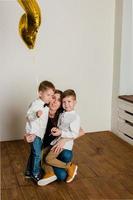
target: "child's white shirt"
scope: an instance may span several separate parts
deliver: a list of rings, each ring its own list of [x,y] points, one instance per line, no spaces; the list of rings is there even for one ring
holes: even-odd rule
[[[26,133],[34,134],[42,139],[43,139],[47,124],[48,120],[49,108],[46,106],[44,107],[45,102],[40,99],[36,99],[36,100],[32,102],[27,112],[26,119],[27,117],[26,128]],[[40,109],[43,113],[39,118],[36,116],[36,112],[39,111]]]
[[[72,150],[73,146],[73,142],[76,137],[78,137],[80,128],[80,118],[78,114],[77,115],[76,111],[72,111],[68,112],[64,112],[60,114],[58,121],[58,125],[57,125],[59,129],[60,129],[62,133],[60,137],[51,142],[51,146],[52,145],[56,144],[59,139],[63,138],[67,138],[71,139],[70,141],[66,142],[63,148],[65,149]]]

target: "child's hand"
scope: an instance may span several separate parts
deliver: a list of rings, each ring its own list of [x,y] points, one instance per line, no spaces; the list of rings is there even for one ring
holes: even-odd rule
[[[57,136],[61,135],[61,130],[59,128],[55,127],[54,127],[51,129],[51,133],[53,136]]]
[[[44,113],[42,112],[44,111],[40,110],[36,112],[36,115],[38,118],[42,116],[41,115]]]
[[[51,133],[53,133],[57,131],[59,129],[57,127],[53,127],[51,130]]]
[[[35,140],[36,136],[35,134],[25,134],[24,136],[24,140],[29,143],[33,142]]]

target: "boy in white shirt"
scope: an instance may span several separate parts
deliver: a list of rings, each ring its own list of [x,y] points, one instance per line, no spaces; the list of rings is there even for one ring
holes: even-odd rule
[[[37,182],[41,177],[40,176],[40,166],[41,156],[42,140],[44,136],[45,131],[48,119],[48,117],[49,109],[47,105],[51,100],[51,99],[54,94],[55,89],[54,84],[48,81],[44,81],[40,83],[38,90],[38,94],[39,98],[32,102],[28,110],[26,120],[27,118],[26,127],[26,137],[28,142],[28,137],[29,135],[29,138],[31,133],[34,138],[34,140],[31,144],[31,152],[28,161],[27,168],[25,174],[26,177],[30,177]]]
[[[64,112],[60,114],[57,127],[52,128],[51,130],[51,134],[55,136],[59,136],[58,138],[51,142],[51,145],[55,145],[61,138],[67,138],[68,140],[65,144],[63,148],[63,149],[67,149],[72,151],[73,145],[73,140],[79,135],[80,123],[80,118],[79,116],[74,109],[76,102],[76,95],[74,91],[74,90],[69,89],[69,90],[64,91],[62,97],[62,104],[64,111]],[[59,153],[56,153],[52,151],[50,151],[47,155],[45,161],[47,165],[46,164],[45,172],[45,176],[39,182],[38,180],[38,185],[46,185],[44,184],[48,182],[46,180],[50,181],[51,176],[52,178],[54,174],[49,173],[49,171],[53,171],[48,167],[52,166],[66,169],[68,173],[68,176],[66,182],[68,183],[72,181],[77,173],[77,170],[78,166],[70,162],[71,163],[65,163],[59,160],[58,159]]]

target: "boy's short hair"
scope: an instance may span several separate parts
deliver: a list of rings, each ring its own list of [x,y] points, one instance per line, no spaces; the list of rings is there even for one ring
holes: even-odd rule
[[[39,86],[38,89],[38,91],[44,91],[48,89],[53,89],[53,91],[55,91],[55,87],[53,83],[49,81],[45,80],[46,81],[42,81]]]
[[[75,97],[74,98],[76,101],[76,95],[75,91],[71,89],[68,89],[64,91],[62,95],[62,99],[69,96]]]

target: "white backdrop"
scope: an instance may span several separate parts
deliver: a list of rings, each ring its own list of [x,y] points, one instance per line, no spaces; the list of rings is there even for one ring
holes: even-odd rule
[[[131,0],[123,0],[123,13],[122,30],[122,42],[121,57],[120,74],[120,95],[126,94],[128,95],[133,94],[133,1]]]
[[[115,32],[115,36],[114,57],[113,83],[112,102],[112,117],[111,119],[112,123],[111,128],[113,132],[119,135],[118,132],[118,96],[121,95],[132,95],[133,93],[133,42],[133,0],[118,0],[116,1],[116,5]]]
[[[20,18],[24,12],[16,0],[0,0],[0,20],[0,67],[1,71],[0,75],[1,82],[0,86],[1,94],[0,100],[1,118],[1,140],[10,140],[23,138],[25,113],[29,104],[36,97],[37,83],[45,79],[52,81],[59,88],[63,90],[65,89],[72,88],[77,92],[78,100],[77,108],[82,120],[82,127],[88,132],[107,130],[110,130],[111,118],[111,101],[112,91],[113,69],[114,25],[115,0],[49,0],[39,0],[39,4],[42,12],[42,23],[37,38],[36,45],[34,50],[28,50],[18,34],[18,25]]]

